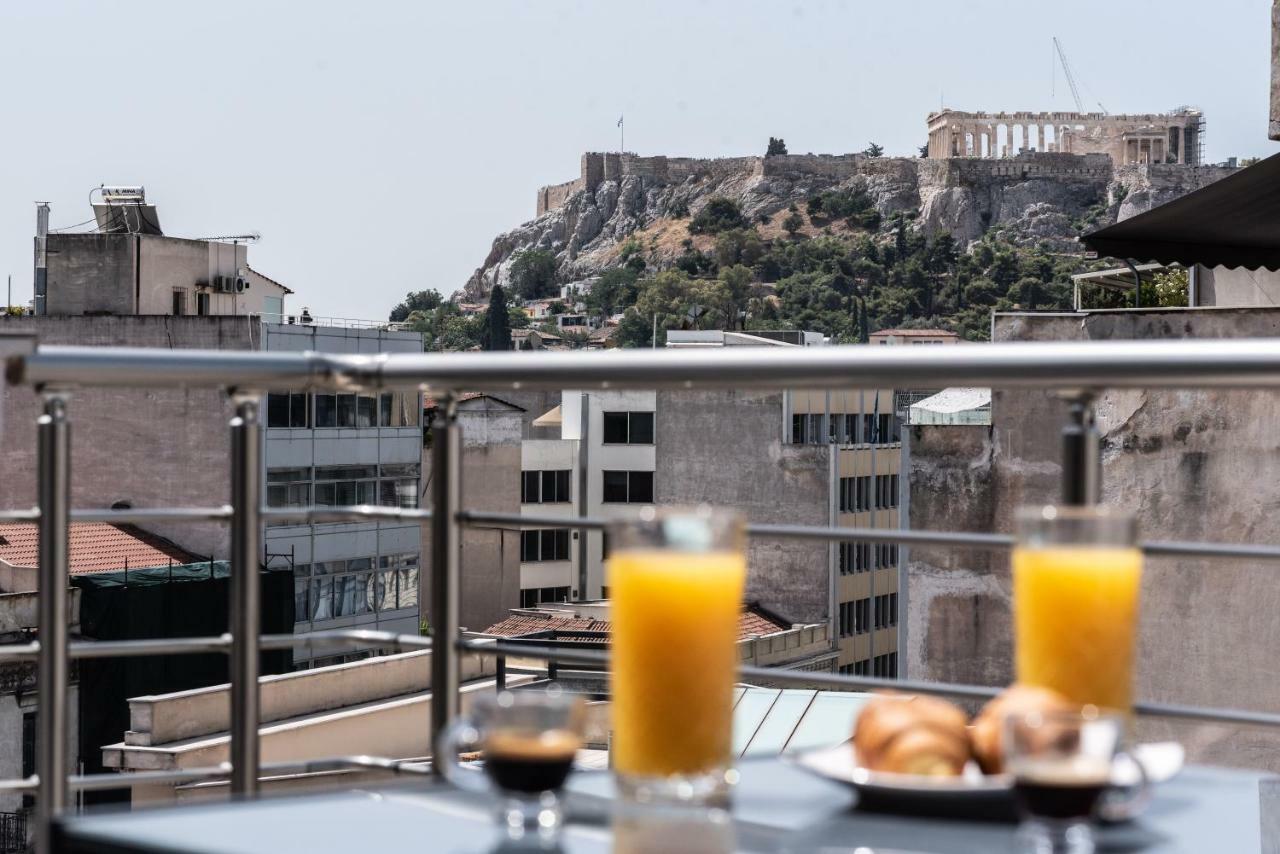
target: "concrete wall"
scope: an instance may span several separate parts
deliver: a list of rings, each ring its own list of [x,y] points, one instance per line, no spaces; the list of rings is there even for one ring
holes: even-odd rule
[[[1274,0],[1272,12],[1271,73],[1269,138],[1273,140],[1280,140],[1280,0]]]
[[[221,393],[211,390],[153,389],[87,389],[74,392],[69,407],[72,437],[72,505],[80,508],[105,508],[120,500],[138,507],[213,506],[229,501],[229,423],[233,409]],[[187,349],[249,350],[258,346],[260,327],[244,318],[142,316],[102,317],[0,317],[0,329],[35,333],[42,345],[124,346]],[[29,387],[0,386],[6,414],[0,446],[0,508],[30,508],[36,504],[35,422],[41,403]],[[151,524],[148,528],[199,555],[227,558],[228,528],[219,524]]]
[[[1111,391],[1100,398],[1096,412],[1104,440],[1104,501],[1136,511],[1143,538],[1244,543],[1279,543],[1280,455],[1273,428],[1280,414],[1280,394],[1272,391]],[[1280,594],[1273,565],[1246,561],[1148,559],[1143,583],[1136,696],[1148,700],[1267,710],[1280,706],[1280,682],[1269,678],[1280,643]],[[1011,532],[1013,511],[1020,505],[1058,500],[1060,471],[1058,437],[1064,405],[1044,392],[996,392],[990,435],[981,427],[930,427],[911,430],[911,527]],[[1012,676],[1007,555],[915,548],[910,554],[909,677],[1004,684]],[[997,314],[994,341],[1280,337],[1280,308],[1092,312],[1074,315]],[[1186,744],[1192,760],[1280,770],[1280,734],[1260,729],[1191,725],[1142,718],[1137,731],[1141,739],[1177,737]]]
[[[118,234],[89,234],[85,235],[49,235],[47,245],[48,280],[47,284],[46,313],[52,315],[105,314],[135,314],[137,304],[136,279],[138,264],[139,241],[135,236]]]
[[[659,392],[657,405],[655,497],[659,505],[707,503],[739,510],[751,522],[826,525],[831,522],[830,505],[831,445],[783,445],[783,394],[741,391]],[[749,543],[747,597],[797,622],[827,621],[830,597],[829,548],[825,543],[756,539]]]
[[[1233,269],[1223,267],[1211,268],[1197,266],[1198,303],[1202,306],[1229,307],[1254,306],[1280,306],[1280,274],[1265,269],[1249,270],[1242,267]]]
[[[459,404],[458,418],[463,440],[463,450],[460,464],[462,503],[469,510],[518,514],[520,507],[522,410],[488,398],[476,398]],[[513,528],[464,528],[462,536],[460,559],[460,625],[470,630],[481,631],[504,617],[520,603],[520,531]],[[423,569],[420,601],[427,603],[432,568],[429,559],[431,544],[430,526],[422,526]],[[422,458],[423,483],[429,483],[432,476],[431,449],[425,449]]]

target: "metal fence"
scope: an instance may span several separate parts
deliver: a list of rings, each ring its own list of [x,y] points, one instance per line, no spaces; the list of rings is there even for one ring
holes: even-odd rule
[[[458,712],[460,653],[465,652],[607,666],[607,653],[461,639],[458,630],[459,537],[463,526],[566,524],[565,519],[467,511],[462,505],[457,394],[518,389],[687,389],[710,388],[805,389],[934,387],[956,385],[1054,389],[1065,396],[1063,500],[1071,504],[1097,501],[1100,486],[1099,438],[1093,425],[1091,400],[1098,389],[1122,387],[1280,388],[1280,340],[992,344],[960,348],[730,348],[722,350],[356,356],[312,353],[241,353],[103,348],[47,347],[8,362],[6,378],[43,396],[43,413],[37,421],[38,508],[0,513],[0,520],[39,524],[39,642],[0,647],[0,661],[37,659],[40,693],[36,779],[0,781],[0,791],[36,791],[38,851],[50,851],[50,823],[68,804],[68,791],[229,778],[233,795],[252,798],[263,773],[299,773],[357,768],[422,774],[422,766],[363,756],[266,765],[259,762],[258,652],[263,649],[373,644],[400,650],[433,646],[427,638],[357,629],[258,637],[258,558],[264,521],[324,522],[399,519],[430,526],[430,622],[440,653],[432,656],[431,742]],[[261,507],[262,397],[268,389],[368,391],[421,388],[438,398],[439,413],[432,427],[433,478],[431,510],[361,506],[271,510]],[[231,506],[120,511],[70,508],[72,394],[79,387],[197,387],[223,389],[234,399],[230,453]],[[74,521],[143,522],[217,521],[231,524],[231,633],[219,637],[70,643],[67,622],[68,523]],[[226,652],[231,660],[230,764],[171,772],[68,776],[68,677],[71,658]],[[767,525],[750,525],[751,537],[1008,549],[1013,540],[1002,534]],[[743,667],[741,677],[854,690],[884,687],[959,697],[990,697],[994,688]],[[1165,542],[1146,542],[1141,545],[1147,555],[1280,560],[1279,546]],[[1138,702],[1137,713],[1203,721],[1280,726],[1280,714]],[[578,528],[602,528],[603,520],[577,518],[566,523]]]

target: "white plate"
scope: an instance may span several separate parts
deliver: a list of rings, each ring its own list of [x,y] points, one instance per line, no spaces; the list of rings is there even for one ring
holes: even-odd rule
[[[855,747],[848,743],[786,755],[786,759],[821,777],[853,787],[857,791],[864,806],[931,814],[963,814],[975,817],[1008,818],[1013,816],[1012,778],[1009,774],[983,775],[974,762],[968,763],[961,777],[936,777],[873,771],[858,764]],[[1182,746],[1174,741],[1137,745],[1132,752],[1152,784],[1164,782],[1175,776],[1183,767],[1185,756]],[[1123,758],[1114,763],[1113,780],[1118,787],[1136,785],[1140,775],[1131,762]]]

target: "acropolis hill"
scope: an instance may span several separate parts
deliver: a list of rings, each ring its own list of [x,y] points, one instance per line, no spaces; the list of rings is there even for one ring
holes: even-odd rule
[[[1199,142],[1204,120],[1198,112],[1115,116],[1069,113],[968,113],[948,110],[928,116],[928,157],[871,157],[861,153],[698,158],[591,152],[582,155],[576,179],[537,189],[534,220],[497,237],[487,257],[466,284],[466,297],[480,299],[494,283],[506,281],[512,256],[530,247],[555,253],[562,281],[572,281],[618,264],[618,248],[632,236],[646,245],[651,262],[670,263],[685,249],[688,218],[714,197],[733,198],[764,238],[784,235],[780,224],[792,204],[802,210],[810,196],[835,188],[865,190],[888,228],[900,212],[928,236],[948,233],[963,246],[998,228],[1013,242],[1044,245],[1057,252],[1080,252],[1076,239],[1084,217],[1092,215],[1099,225],[1149,209],[1231,173],[1229,167],[1200,165]],[[807,220],[800,236],[844,230],[840,222],[816,227]],[[1034,150],[1037,143],[1070,151]]]

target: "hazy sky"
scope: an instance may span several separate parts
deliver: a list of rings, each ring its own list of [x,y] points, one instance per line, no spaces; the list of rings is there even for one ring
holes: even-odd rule
[[[0,0],[0,277],[13,273],[15,303],[30,300],[35,199],[49,200],[55,228],[88,219],[88,191],[101,183],[145,184],[167,234],[205,236],[261,231],[263,240],[249,251],[252,265],[297,290],[291,306],[317,315],[380,318],[408,291],[431,287],[450,293],[481,263],[495,235],[533,217],[536,187],[576,177],[580,152],[618,148],[617,117],[625,113],[627,149],[642,154],[708,156],[762,153],[769,135],[784,137],[791,152],[849,152],[878,140],[890,154],[913,154],[925,140],[925,114],[941,102],[958,109],[1071,109],[1071,98],[1060,73],[1052,96],[1051,36],[1062,39],[1090,107],[1099,100],[1112,112],[1160,111],[1190,103],[1207,112],[1207,158],[1266,155],[1277,149],[1266,138],[1271,3],[1264,0],[1108,0],[796,2],[426,2],[73,2]]]

